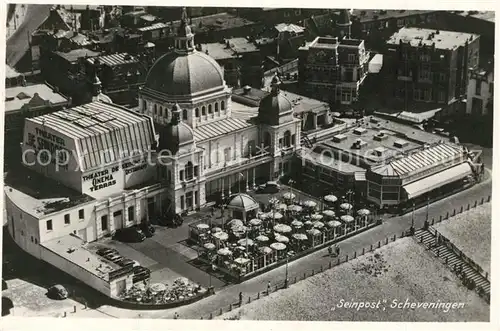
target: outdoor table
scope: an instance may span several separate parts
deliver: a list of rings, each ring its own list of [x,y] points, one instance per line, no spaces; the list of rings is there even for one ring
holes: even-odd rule
[[[270,246],[270,248],[275,249],[273,250],[281,251],[286,249],[286,245],[283,243],[278,242],[276,243],[272,243]]]
[[[358,210],[357,213],[359,216],[368,216],[370,213],[371,212],[367,209],[363,209],[365,208]]]
[[[322,219],[324,217],[320,214],[313,214],[311,217],[311,219],[317,221]]]
[[[273,229],[274,229],[274,231],[281,233],[288,233],[292,231],[292,228],[290,226],[283,224],[276,224]]]

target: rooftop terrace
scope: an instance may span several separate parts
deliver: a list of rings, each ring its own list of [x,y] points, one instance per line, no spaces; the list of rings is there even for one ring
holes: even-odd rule
[[[428,46],[435,45],[436,49],[443,49],[452,50],[465,45],[467,41],[468,43],[480,37],[478,35],[460,32],[435,30],[418,28],[408,28],[404,27],[391,36],[387,43],[390,45],[397,45],[401,42],[408,43],[413,47],[421,46],[423,45]]]
[[[121,267],[93,253],[86,248],[86,243],[81,239],[73,235],[66,235],[66,236],[58,238],[42,243],[41,245],[58,255],[98,277],[105,280],[109,280],[109,273],[121,269]]]
[[[94,199],[86,194],[82,194],[66,187],[52,179],[43,176],[21,165],[16,169],[11,170],[4,175],[4,179],[5,191],[7,195],[18,207],[23,209],[32,216],[38,218],[82,204],[94,201]]]
[[[5,89],[5,112],[16,111],[21,109],[24,105],[29,104],[35,107],[38,106],[44,106],[48,102],[52,105],[68,103],[68,99],[61,94],[53,90],[52,88],[45,84],[38,84],[34,85],[10,87]]]

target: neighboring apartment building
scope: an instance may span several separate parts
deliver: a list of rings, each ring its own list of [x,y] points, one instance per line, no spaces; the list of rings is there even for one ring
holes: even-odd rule
[[[351,104],[357,100],[359,96],[359,91],[368,73],[369,52],[365,49],[364,40],[346,38],[342,39],[329,37],[317,37],[312,43],[299,49],[299,87],[303,93],[312,97],[335,104],[343,105],[347,105]],[[349,37],[348,33],[344,35]]]
[[[450,111],[466,94],[468,83],[468,68],[477,68],[479,61],[479,36],[473,34],[416,28],[402,28],[387,41],[386,51],[384,55],[384,88],[386,88],[387,99],[395,97],[398,102],[411,103],[420,103],[435,104],[440,107],[447,106]]]
[[[494,67],[492,63],[486,68],[473,69],[469,71],[469,82],[467,90],[467,98],[466,113],[471,115],[480,116],[493,116],[494,82]]]

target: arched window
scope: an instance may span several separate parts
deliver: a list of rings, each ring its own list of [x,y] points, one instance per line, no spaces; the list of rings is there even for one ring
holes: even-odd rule
[[[157,105],[155,104],[153,108],[154,108],[154,115],[157,115]]]
[[[185,166],[185,176],[186,180],[191,180],[193,177],[193,164],[189,161]]]
[[[215,104],[215,112],[218,112],[219,110],[219,104],[217,101]]]
[[[284,146],[286,147],[290,147],[291,145],[291,135],[290,131],[286,130],[288,131],[285,131],[284,136]]]
[[[225,101],[221,101],[221,110],[225,110]]]
[[[147,104],[146,100],[143,100],[142,102],[143,108],[142,106],[142,111],[145,112],[147,108]]]
[[[185,108],[182,112],[183,121],[184,120],[188,120],[188,112]]]
[[[162,116],[163,116],[163,107],[161,106],[159,106],[159,115]]]
[[[202,108],[202,116],[205,116],[206,114],[206,108],[204,105]]]
[[[212,106],[210,103],[208,106],[208,113],[211,114],[212,114]]]
[[[200,116],[199,112],[199,108],[196,108],[195,111],[195,117],[199,118],[198,117]]]

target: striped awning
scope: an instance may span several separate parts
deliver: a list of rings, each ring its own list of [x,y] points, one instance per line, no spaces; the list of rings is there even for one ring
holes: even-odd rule
[[[356,181],[366,181],[366,172],[355,172],[354,176]]]
[[[408,199],[412,199],[417,197],[423,194],[431,191],[444,185],[457,181],[466,177],[472,174],[472,170],[470,165],[466,162],[459,165],[454,166],[445,170],[422,179],[408,184],[403,187],[408,195]]]

